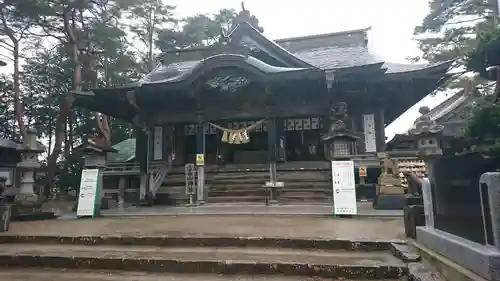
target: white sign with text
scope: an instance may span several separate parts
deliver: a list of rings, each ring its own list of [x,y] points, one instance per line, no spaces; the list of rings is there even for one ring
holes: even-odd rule
[[[95,217],[98,212],[97,207],[97,203],[99,199],[99,186],[98,182],[99,178],[99,169],[83,169],[82,172],[80,187],[78,200],[77,217],[88,217],[90,216]]]
[[[356,215],[357,213],[356,191],[355,186],[355,178],[354,165],[353,161],[332,161],[332,173],[333,191],[334,211],[334,215]]]

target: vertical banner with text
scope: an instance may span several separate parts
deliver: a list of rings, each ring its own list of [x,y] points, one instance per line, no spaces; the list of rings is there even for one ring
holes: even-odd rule
[[[332,161],[332,179],[333,185],[334,215],[357,215],[357,206],[356,197],[355,182],[354,165],[353,161]]]

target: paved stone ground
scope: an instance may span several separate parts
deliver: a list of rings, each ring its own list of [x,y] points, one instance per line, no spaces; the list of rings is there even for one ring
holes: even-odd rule
[[[208,204],[196,207],[167,207],[163,206],[145,207],[140,208],[134,207],[123,209],[104,210],[103,215],[112,216],[163,215],[161,216],[170,215],[230,215],[286,215],[333,215],[333,205],[285,205],[267,206],[263,204],[256,204],[220,203],[215,204]],[[358,202],[358,216],[363,217],[403,217],[403,210],[373,210],[371,202]]]
[[[290,204],[267,206],[262,203],[214,203],[195,207],[178,206],[172,207],[164,206],[142,207],[131,207],[123,209],[113,209],[103,211],[103,215],[110,216],[126,216],[149,215],[213,215],[222,214],[245,215],[255,214],[262,215],[324,215],[332,215],[333,211],[333,204]],[[403,210],[373,210],[371,202],[357,202],[358,216],[367,217],[403,217]],[[48,201],[42,208],[46,211],[53,211],[59,214],[70,216],[74,215],[71,210],[75,202]]]
[[[131,235],[154,236],[168,235],[173,236],[210,236],[233,237],[279,237],[302,238],[316,238],[376,240],[404,239],[404,227],[402,218],[342,218],[311,216],[279,216],[239,215],[235,216],[221,215],[205,215],[203,216],[146,216],[104,217],[93,220],[89,219],[73,220],[54,220],[27,222],[13,222],[9,231],[3,235],[55,235],[72,236],[95,235]]]
[[[0,272],[0,280],[5,281],[198,281],[202,280],[207,281],[323,281],[332,280],[331,278],[305,277],[283,276],[244,276],[240,275],[222,276],[218,275],[178,274],[153,274],[134,272],[118,272],[108,271],[104,272],[88,271],[58,270],[22,270],[24,271],[2,269]],[[354,280],[340,279],[343,281],[362,281],[360,280]],[[378,280],[381,281],[396,281],[394,280]]]

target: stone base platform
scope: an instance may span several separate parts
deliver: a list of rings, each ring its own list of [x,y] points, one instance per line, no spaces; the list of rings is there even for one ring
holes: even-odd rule
[[[40,211],[41,212],[25,213],[17,213],[12,215],[11,217],[11,221],[33,221],[44,220],[55,219],[59,217],[57,216],[56,216],[54,212]]]
[[[460,266],[486,280],[500,280],[500,251],[492,247],[488,247],[437,229],[428,227],[417,227],[417,244],[433,251],[445,257]],[[470,280],[478,280],[476,277]]]
[[[0,248],[0,264],[8,267],[23,268],[81,269],[102,271],[111,270],[139,271],[169,273],[240,274],[303,276],[312,276],[336,278],[366,279],[398,279],[408,274],[407,265],[391,254],[390,249],[393,245],[389,242],[367,242],[363,241],[268,238],[173,237],[68,237],[32,236],[0,236],[3,244]]]
[[[373,202],[373,208],[376,210],[402,210],[404,207],[405,199],[404,194],[380,194],[375,197],[375,199]]]

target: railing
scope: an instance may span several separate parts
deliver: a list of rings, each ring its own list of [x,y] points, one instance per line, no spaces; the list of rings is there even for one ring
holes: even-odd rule
[[[161,186],[171,167],[171,161],[166,162],[156,161],[151,161],[148,166],[149,170],[149,189],[154,197],[161,187]],[[136,162],[131,163],[108,163],[108,164],[105,170],[105,175],[113,175],[117,176],[130,175],[140,175],[140,164]],[[115,193],[118,191],[107,191],[107,193]]]
[[[166,166],[165,168],[151,173],[150,176],[150,181],[149,183],[151,192],[153,196],[155,196],[160,188],[164,180],[168,173],[168,169]]]
[[[140,164],[137,162],[133,162],[129,163],[107,163],[107,165],[104,171],[107,175],[113,174],[114,175],[122,175],[139,174],[140,170]],[[162,170],[162,169],[167,167],[168,163],[163,162],[151,161],[149,164],[149,170],[151,171]]]

